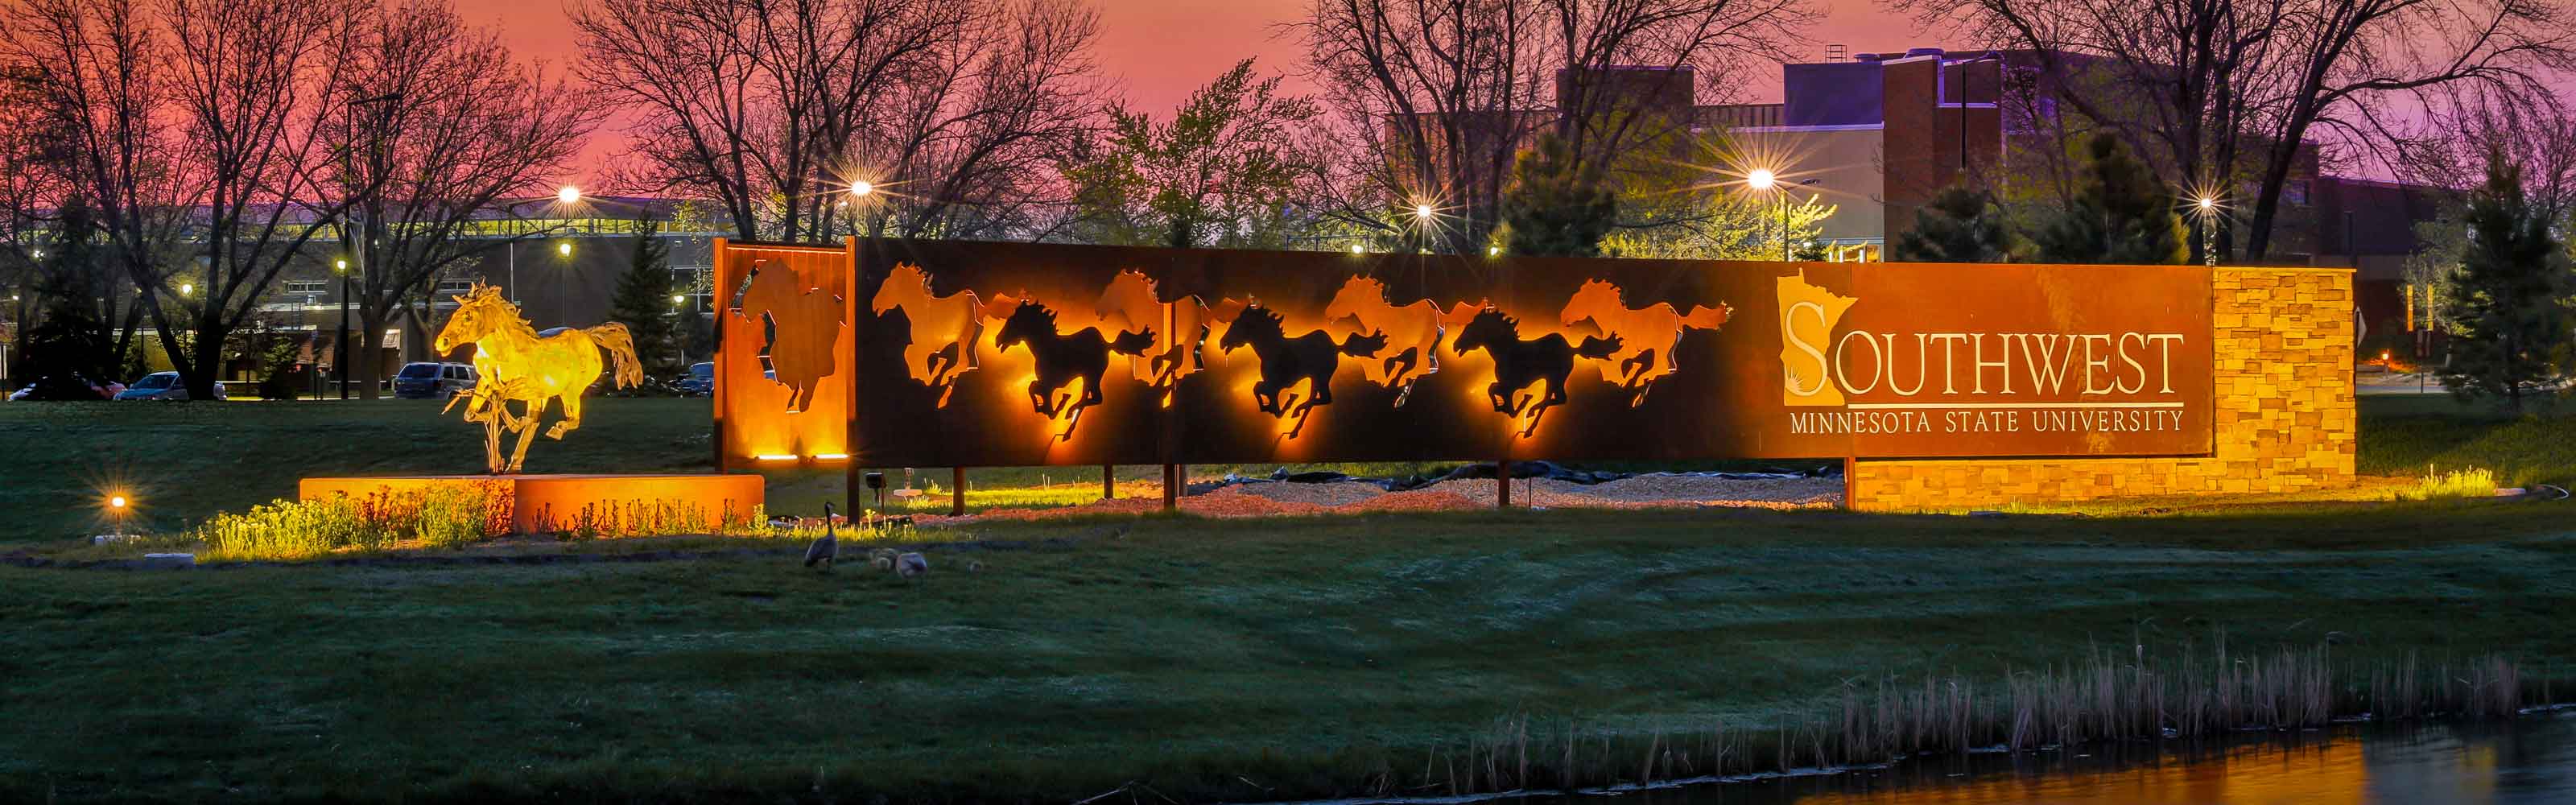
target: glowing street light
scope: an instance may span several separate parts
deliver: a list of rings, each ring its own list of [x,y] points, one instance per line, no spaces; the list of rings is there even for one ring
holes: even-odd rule
[[[2214,241],[2216,224],[2222,212],[2223,200],[2215,196],[2207,194],[2199,194],[2191,200],[2193,217],[2197,220],[2201,230],[2201,246],[2204,253],[2204,265],[2214,267],[2219,263]]]
[[[1746,183],[1749,188],[1757,192],[1767,192],[1773,190],[1778,184],[1775,172],[1767,168],[1755,168],[1746,174]],[[1791,258],[1787,202],[1787,193],[1778,193],[1777,203],[1779,208],[1782,262],[1788,262]]]
[[[1488,251],[1488,257],[1499,257],[1502,253],[1502,248],[1499,246],[1489,246]]]
[[[862,180],[853,182],[848,189],[848,194],[855,198],[867,197],[873,193],[873,186],[870,182]]]
[[[1414,208],[1414,214],[1417,219],[1428,222],[1435,214],[1435,210],[1430,204],[1417,204]]]
[[[1350,252],[1355,255],[1363,254],[1365,250],[1364,244],[1355,243],[1350,246]]]
[[[346,273],[348,269],[348,261],[345,259],[335,260],[335,273]]]
[[[582,199],[582,192],[575,186],[566,185],[557,190],[556,197],[559,203],[567,205],[577,203]]]
[[[193,291],[193,284],[189,283],[183,283],[178,290],[179,295],[183,297],[191,295]]]
[[[685,297],[679,294],[675,294],[670,297],[670,299],[673,305],[680,305],[685,301]]]
[[[114,524],[115,533],[120,536],[124,534],[126,519],[130,511],[131,501],[124,495],[120,493],[113,493],[104,501],[106,508],[106,513]]]

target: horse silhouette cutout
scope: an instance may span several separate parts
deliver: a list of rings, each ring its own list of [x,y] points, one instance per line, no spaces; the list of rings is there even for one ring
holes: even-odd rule
[[[1216,320],[1228,326],[1218,345],[1226,353],[1249,345],[1258,360],[1259,378],[1252,387],[1258,410],[1290,423],[1286,438],[1296,438],[1314,408],[1332,403],[1331,380],[1343,356],[1370,358],[1387,345],[1386,334],[1352,335],[1337,343],[1329,333],[1319,329],[1292,338],[1287,335],[1282,315],[1259,304],[1258,300],[1237,301],[1229,298],[1221,301],[1212,314]],[[1294,390],[1303,383],[1306,392],[1300,396]]]
[[[939,391],[937,407],[946,407],[960,375],[977,368],[975,345],[982,332],[983,320],[978,300],[970,290],[944,297],[933,294],[928,274],[919,267],[905,262],[894,268],[871,301],[872,312],[881,317],[891,310],[902,309],[908,325],[903,355],[907,373],[918,382]]]
[[[1375,332],[1387,339],[1387,353],[1362,363],[1365,377],[1372,383],[1398,391],[1392,406],[1402,408],[1419,379],[1438,371],[1437,347],[1443,334],[1443,316],[1435,303],[1424,299],[1399,307],[1387,302],[1384,283],[1374,278],[1355,276],[1346,281],[1327,306],[1325,315],[1328,322],[1349,318],[1357,322],[1361,332]]]
[[[1167,303],[1160,300],[1156,282],[1140,271],[1130,269],[1115,276],[1096,304],[1104,322],[1127,332],[1157,333],[1145,352],[1128,360],[1133,378],[1160,391],[1160,405],[1170,407],[1179,380],[1205,368],[1201,348],[1209,328],[1209,310],[1197,296],[1184,296]]]
[[[1596,363],[1605,380],[1631,393],[1631,407],[1641,406],[1654,380],[1676,373],[1679,367],[1673,353],[1684,328],[1717,329],[1729,318],[1731,307],[1723,303],[1714,308],[1693,305],[1688,314],[1679,313],[1669,302],[1658,302],[1641,309],[1626,308],[1620,287],[1598,279],[1583,283],[1559,316],[1562,325],[1570,328],[1588,320],[1603,333],[1623,339],[1621,349]]]
[[[1133,356],[1142,355],[1155,342],[1151,330],[1122,332],[1114,339],[1104,337],[1098,327],[1088,327],[1070,334],[1058,333],[1057,312],[1034,300],[1021,299],[999,294],[981,308],[984,317],[1003,320],[994,340],[997,352],[1006,352],[1014,345],[1025,346],[1032,356],[1036,375],[1025,389],[1035,411],[1057,425],[1053,441],[1068,441],[1084,410],[1103,401],[1101,386],[1111,352]]]
[[[836,347],[843,322],[843,299],[802,281],[792,267],[767,265],[767,260],[755,260],[737,313],[747,322],[767,322],[770,336],[760,352],[775,382],[791,392],[785,409],[792,414],[806,410],[823,379],[838,374]]]
[[[1459,356],[1476,349],[1485,350],[1493,361],[1496,380],[1487,387],[1488,398],[1496,410],[1512,417],[1519,438],[1533,435],[1545,410],[1566,402],[1564,390],[1576,357],[1603,359],[1620,350],[1622,340],[1615,333],[1606,338],[1587,336],[1578,347],[1554,332],[1529,341],[1519,338],[1518,320],[1488,306],[1476,313],[1450,337],[1452,348]],[[1534,385],[1540,388],[1525,395]]]
[[[452,397],[443,411],[465,404],[464,420],[484,425],[487,468],[493,474],[517,474],[537,432],[533,427],[551,400],[560,402],[564,415],[544,434],[555,441],[581,426],[581,396],[603,371],[602,349],[614,364],[613,384],[620,388],[639,385],[644,375],[627,328],[616,322],[589,328],[562,328],[540,335],[495,286],[475,284],[466,295],[451,296],[458,304],[433,341],[440,356],[469,343],[476,347],[472,362],[481,381],[471,390]],[[505,461],[501,454],[502,434],[518,433],[517,444]],[[520,403],[520,412],[510,411],[510,402]]]

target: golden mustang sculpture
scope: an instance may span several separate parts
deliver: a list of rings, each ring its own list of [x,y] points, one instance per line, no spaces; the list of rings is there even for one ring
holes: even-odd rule
[[[495,287],[477,284],[465,295],[452,297],[459,303],[435,339],[434,349],[442,355],[471,342],[476,348],[472,359],[479,381],[473,389],[450,399],[446,411],[463,402],[466,421],[484,424],[488,470],[495,475],[519,473],[540,416],[551,401],[560,400],[564,414],[545,434],[558,440],[581,424],[581,396],[603,371],[602,348],[614,362],[616,387],[639,385],[644,375],[629,333],[623,324],[611,323],[589,328],[565,328],[541,335]],[[500,443],[504,432],[519,434],[515,449],[504,462]],[[507,404],[519,402],[522,408],[514,414]]]

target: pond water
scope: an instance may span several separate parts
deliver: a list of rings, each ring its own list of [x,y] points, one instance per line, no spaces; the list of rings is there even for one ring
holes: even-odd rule
[[[2076,751],[1978,755],[1911,762],[1892,768],[1623,793],[1526,799],[1568,805],[1839,805],[1864,802],[1874,805],[2045,803],[2072,805],[2148,803],[2294,803],[2328,805],[2348,803],[2576,803],[2576,711],[2499,723],[2400,728],[2355,726],[2193,745],[2180,742],[2120,744]]]

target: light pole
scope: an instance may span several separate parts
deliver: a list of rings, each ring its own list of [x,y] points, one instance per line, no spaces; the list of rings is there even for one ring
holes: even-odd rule
[[[339,319],[333,363],[338,376],[339,400],[349,399],[348,375],[350,341],[349,334],[349,301],[352,285],[348,259],[337,259],[335,263],[335,272],[340,276],[342,287],[338,295]]]
[[[557,253],[560,264],[558,272],[559,285],[558,292],[558,307],[557,326],[566,326],[568,314],[568,276],[571,270],[572,244],[568,239],[557,244]]]
[[[2204,265],[2210,267],[2218,266],[2218,257],[2214,244],[2215,217],[2219,207],[2218,199],[2204,195],[2194,199],[2195,217],[2199,219],[2201,230],[2201,243],[2204,253]]]

